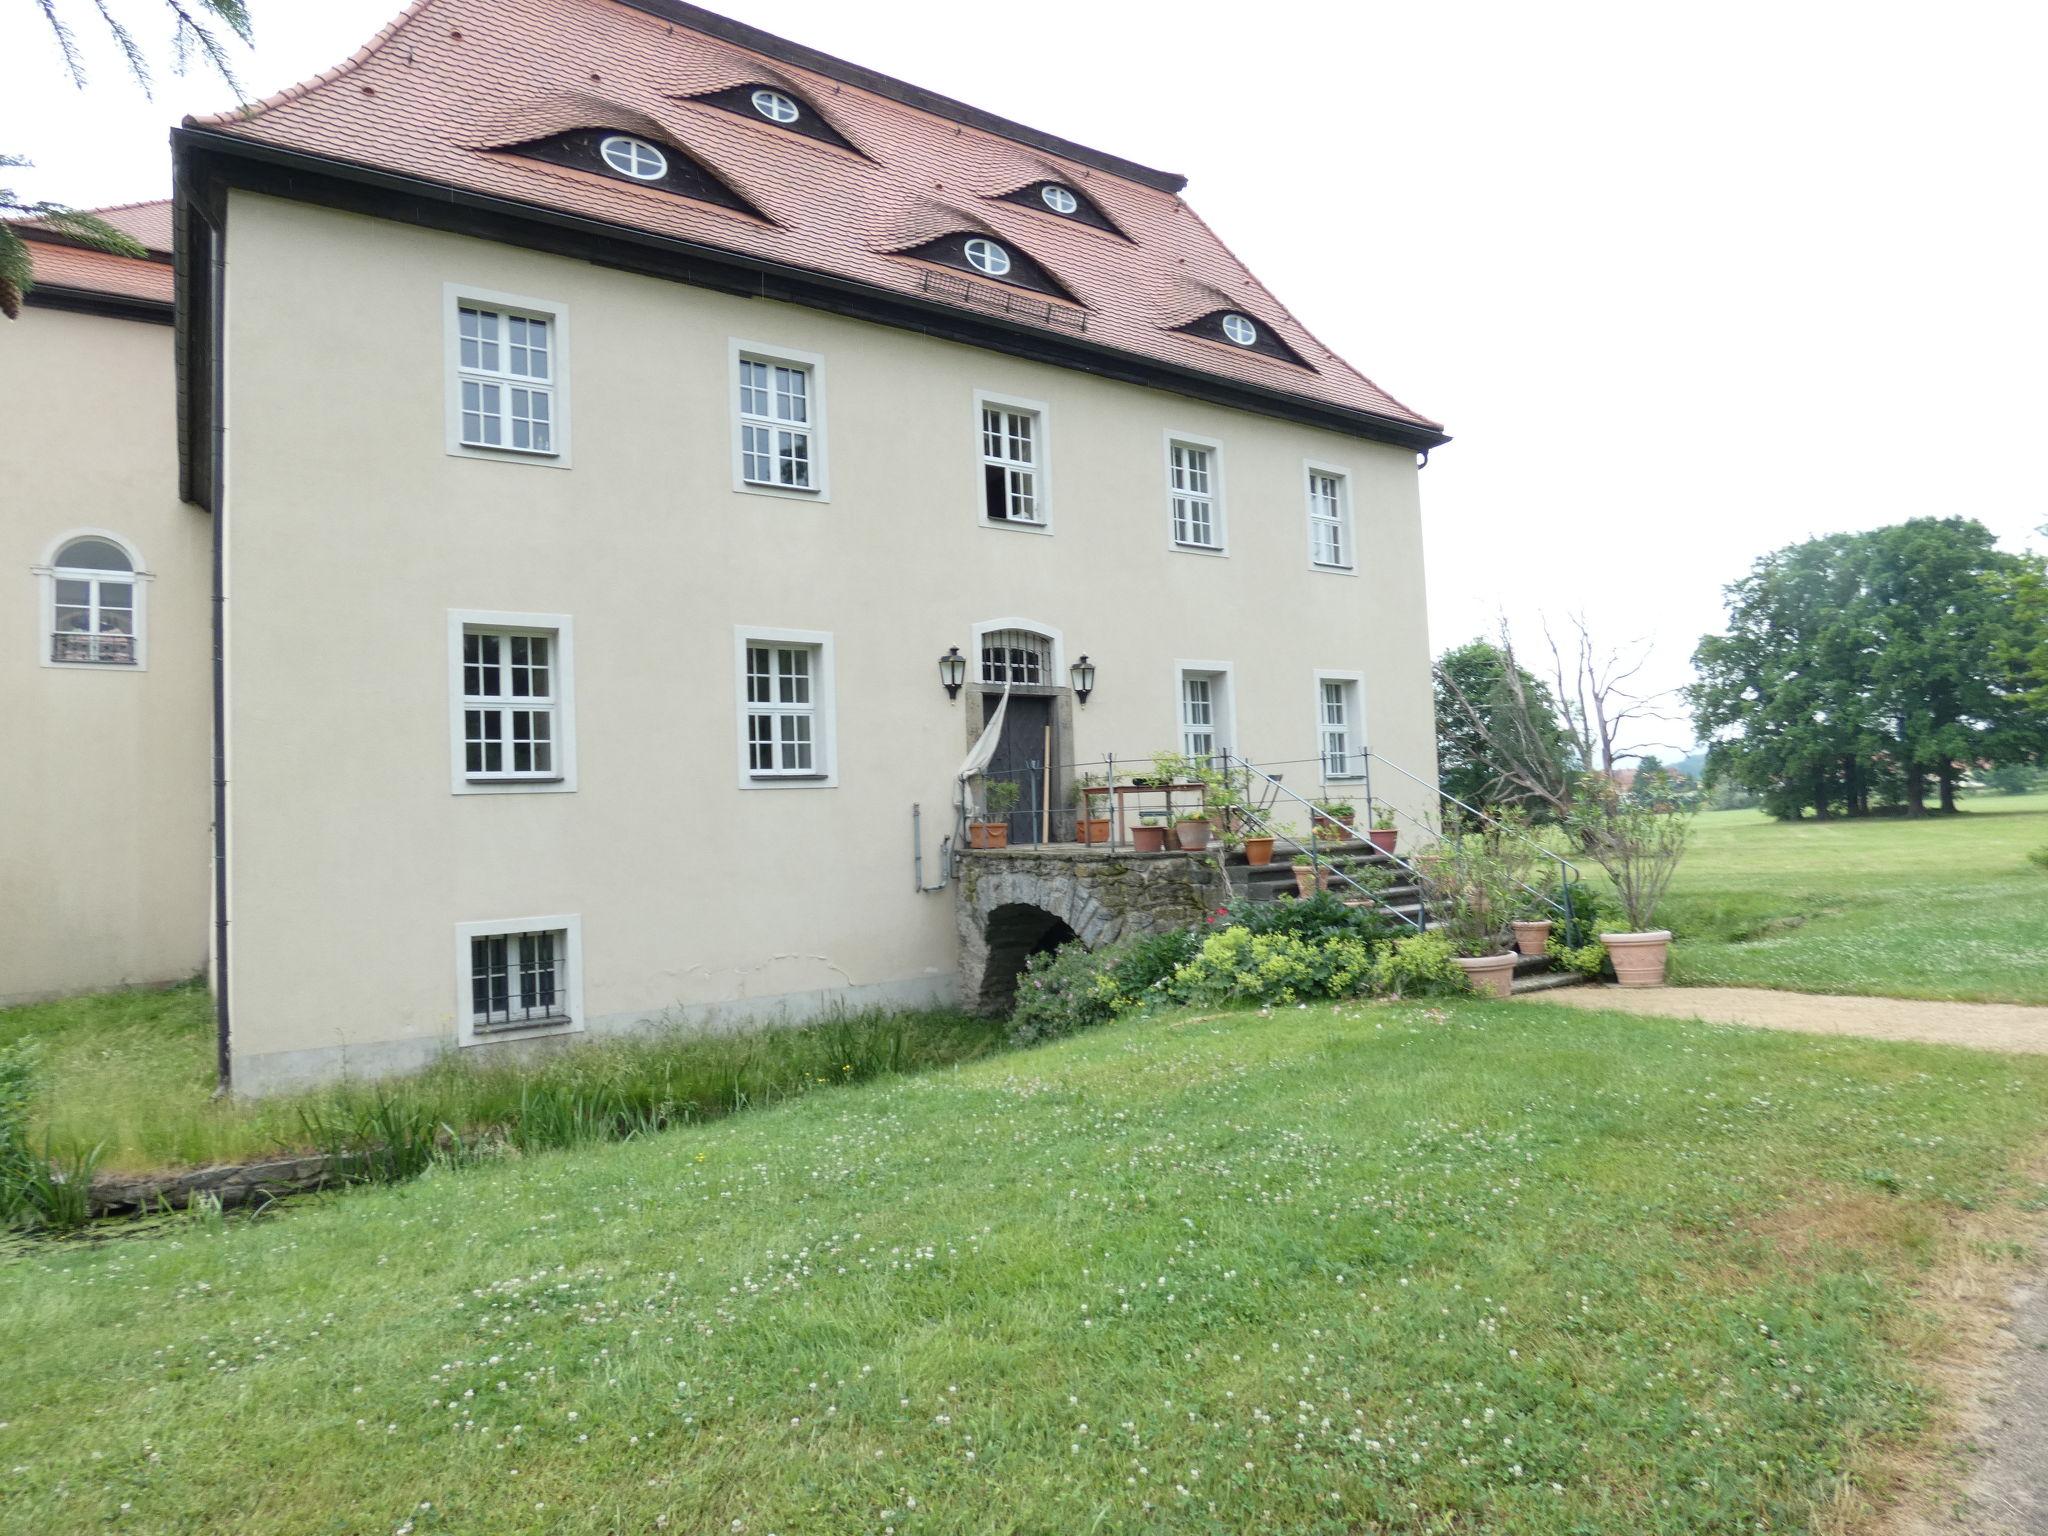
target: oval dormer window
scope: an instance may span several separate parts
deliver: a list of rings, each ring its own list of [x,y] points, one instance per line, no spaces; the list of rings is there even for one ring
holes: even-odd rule
[[[1075,213],[1080,205],[1075,193],[1063,186],[1050,183],[1041,188],[1041,198],[1046,207],[1057,213],[1065,215]]]
[[[1249,347],[1257,342],[1259,334],[1256,324],[1248,317],[1238,313],[1229,313],[1222,318],[1221,327],[1226,337],[1236,345]]]
[[[1012,262],[1008,251],[1001,245],[991,240],[977,237],[966,242],[963,253],[969,265],[988,276],[1002,276],[1010,271]]]
[[[787,96],[769,89],[758,89],[751,95],[751,102],[757,112],[772,122],[785,125],[795,122],[802,113],[796,102]]]
[[[644,181],[657,181],[666,176],[669,168],[667,158],[659,148],[639,138],[621,135],[605,137],[600,146],[601,156],[609,167],[628,178]]]

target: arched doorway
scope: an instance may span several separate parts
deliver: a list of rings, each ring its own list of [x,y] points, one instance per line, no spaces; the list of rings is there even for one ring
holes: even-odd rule
[[[1071,721],[1062,639],[1057,629],[1027,619],[990,620],[974,626],[975,654],[973,677],[980,706],[969,713],[970,736],[978,738],[1000,707],[1004,710],[1002,730],[983,780],[1016,785],[1018,802],[1009,816],[1011,846],[1061,840],[1066,787],[1060,766]]]
[[[1019,977],[1027,961],[1034,955],[1049,953],[1078,937],[1066,921],[1040,907],[1012,901],[990,911],[984,929],[986,960],[981,973],[979,996],[973,1000],[978,1011],[993,1015],[1007,1014],[1013,1006]]]

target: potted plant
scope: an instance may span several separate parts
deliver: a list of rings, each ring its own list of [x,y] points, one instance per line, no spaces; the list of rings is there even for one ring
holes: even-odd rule
[[[1163,824],[1147,821],[1141,821],[1131,828],[1134,850],[1139,854],[1165,852],[1168,830]]]
[[[1509,916],[1514,909],[1520,886],[1511,858],[1503,851],[1502,838],[1470,834],[1444,837],[1415,858],[1431,926],[1449,942],[1473,992],[1495,997],[1509,997],[1518,955],[1503,942]]]
[[[1318,862],[1306,848],[1297,852],[1292,859],[1293,871],[1299,896],[1306,898],[1328,888],[1330,872],[1327,862]]]
[[[999,849],[1008,847],[1009,828],[1007,818],[1017,807],[1021,794],[1019,786],[1012,781],[999,780],[985,783],[983,794],[983,815],[969,824],[969,847],[977,849]]]
[[[1374,849],[1386,854],[1394,854],[1399,836],[1392,810],[1382,810],[1374,817],[1367,836]]]
[[[1553,923],[1550,919],[1515,919],[1511,924],[1516,949],[1523,957],[1539,957],[1546,954]]]
[[[1356,816],[1355,807],[1350,803],[1338,801],[1323,801],[1314,805],[1316,826],[1327,826],[1348,834],[1352,831]]]
[[[1209,846],[1212,832],[1209,818],[1206,812],[1198,810],[1179,814],[1174,827],[1175,836],[1181,849],[1188,851],[1203,851]]]
[[[1082,774],[1075,782],[1070,793],[1072,801],[1077,808],[1076,826],[1076,840],[1085,845],[1094,844],[1107,845],[1111,839],[1111,818],[1106,797],[1090,797],[1085,791],[1091,788],[1102,788],[1106,782],[1101,774]]]
[[[1273,856],[1276,840],[1274,834],[1254,830],[1249,822],[1240,822],[1245,828],[1240,840],[1247,864],[1254,867],[1263,867],[1269,865]]]
[[[1568,825],[1583,846],[1608,873],[1630,931],[1601,934],[1620,986],[1634,988],[1662,986],[1665,982],[1671,932],[1651,926],[1689,839],[1696,802],[1679,796],[1649,804],[1626,794],[1606,775],[1583,775]]]

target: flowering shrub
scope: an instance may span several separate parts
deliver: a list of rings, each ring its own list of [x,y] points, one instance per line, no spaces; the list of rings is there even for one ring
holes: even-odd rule
[[[1468,992],[1469,988],[1463,972],[1455,963],[1455,952],[1449,941],[1436,933],[1422,933],[1400,938],[1381,948],[1375,967],[1373,982],[1375,991],[1395,996],[1409,997]]]
[[[1142,937],[1092,953],[1073,942],[1055,952],[1031,957],[1019,978],[1012,1024],[1013,1043],[1028,1045],[1103,1024],[1151,1003],[1176,1001],[1170,985],[1177,970],[1197,950],[1202,936],[1189,929]]]
[[[1182,1001],[1201,1003],[1240,1001],[1291,1003],[1302,999],[1352,996],[1370,982],[1375,969],[1373,948],[1364,940],[1346,933],[1313,940],[1282,932],[1255,933],[1245,926],[1232,926],[1208,935],[1197,954],[1175,973],[1171,989]]]

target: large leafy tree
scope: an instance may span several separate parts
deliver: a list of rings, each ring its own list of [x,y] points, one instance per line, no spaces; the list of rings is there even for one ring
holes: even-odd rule
[[[1972,764],[2031,759],[2043,743],[2043,711],[2026,697],[2023,659],[2041,646],[2042,620],[2011,595],[2040,576],[2040,561],[1999,551],[1990,532],[1973,520],[1924,518],[1887,528],[1810,540],[1763,556],[1748,576],[1728,588],[1729,630],[1703,639],[1693,659],[1700,679],[1690,692],[1698,731],[1713,742],[1711,774],[1761,793],[1766,809],[1780,816],[1862,814],[1889,800],[1919,814],[1932,777],[1945,808],[1953,809],[1955,785]]]
[[[1569,749],[1557,702],[1550,689],[1513,659],[1503,646],[1477,638],[1440,655],[1435,666],[1435,697],[1439,734],[1439,781],[1443,792],[1478,808],[1512,803],[1537,816],[1552,808],[1536,785],[1550,785],[1562,796],[1569,779]]]
[[[7,221],[37,219],[64,236],[92,248],[125,255],[142,255],[141,247],[106,222],[55,202],[27,199],[10,188],[0,187],[0,313],[10,320],[18,317],[23,296],[33,285],[32,264],[27,247]],[[196,58],[240,94],[228,46],[228,35],[246,44],[252,35],[246,0],[155,0],[172,25],[171,47],[174,70],[182,74]],[[132,79],[147,93],[153,84],[150,56],[118,12],[119,0],[89,0],[90,8],[107,29]],[[86,85],[85,62],[63,0],[24,0],[48,27],[67,75],[79,89]],[[31,163],[19,155],[0,153],[0,168],[21,168]]]

